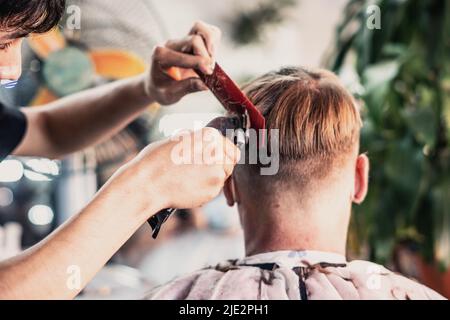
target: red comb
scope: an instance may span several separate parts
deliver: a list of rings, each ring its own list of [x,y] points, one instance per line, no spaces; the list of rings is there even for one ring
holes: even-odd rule
[[[251,127],[256,130],[265,129],[265,119],[261,113],[245,95],[236,84],[223,70],[216,62],[215,68],[212,74],[208,75],[198,72],[201,79],[212,92],[225,108],[228,112],[234,113],[243,114],[247,111],[250,119]]]

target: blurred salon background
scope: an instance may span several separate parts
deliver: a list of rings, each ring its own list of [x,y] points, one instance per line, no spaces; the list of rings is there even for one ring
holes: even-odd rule
[[[67,13],[58,28],[47,34],[29,37],[24,45],[23,76],[18,82],[0,89],[0,101],[5,104],[35,108],[81,90],[142,73],[147,67],[154,46],[170,38],[181,38],[188,32],[194,21],[202,20],[221,28],[224,36],[217,60],[239,84],[280,66],[299,65],[328,68],[335,71],[360,101],[365,123],[362,135],[362,151],[369,153],[372,169],[369,196],[363,205],[354,209],[348,247],[348,259],[370,259],[424,283],[450,298],[450,3],[438,0],[227,0],[221,1],[193,0],[132,0],[68,0]],[[0,164],[0,260],[6,259],[35,244],[84,206],[112,173],[149,143],[168,136],[178,129],[202,127],[224,110],[210,93],[205,92],[186,97],[176,105],[168,107],[150,105],[146,113],[110,140],[61,160],[10,157]],[[228,259],[244,256],[243,238],[236,209],[227,207],[223,195],[203,207],[178,212],[164,227],[157,240],[152,240],[150,227],[145,225],[123,247],[80,295],[78,299],[140,299],[146,291],[177,276]]]

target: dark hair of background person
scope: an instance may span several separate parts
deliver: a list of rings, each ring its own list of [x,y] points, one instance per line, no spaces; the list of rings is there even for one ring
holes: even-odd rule
[[[48,31],[58,24],[64,12],[66,1],[64,0],[0,0],[0,30],[4,32],[13,32],[18,33],[19,36],[25,36],[31,33],[43,33]]]

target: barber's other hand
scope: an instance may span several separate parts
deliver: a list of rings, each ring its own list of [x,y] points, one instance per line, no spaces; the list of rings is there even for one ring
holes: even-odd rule
[[[145,86],[147,94],[152,97],[159,103],[163,105],[168,105],[176,103],[187,94],[208,89],[193,70],[197,69],[206,74],[212,74],[215,63],[215,54],[221,38],[221,31],[216,27],[200,21],[195,23],[188,36],[178,40],[168,40],[165,45],[156,47],[153,53],[150,73],[146,81]]]
[[[220,193],[225,181],[231,174],[240,157],[239,149],[215,129],[205,128],[199,131],[184,133],[170,139],[149,145],[133,160],[127,165],[128,175],[133,182],[135,193],[139,193],[144,197],[144,201],[148,201],[148,206],[157,210],[168,208],[191,208],[200,206],[211,200]]]

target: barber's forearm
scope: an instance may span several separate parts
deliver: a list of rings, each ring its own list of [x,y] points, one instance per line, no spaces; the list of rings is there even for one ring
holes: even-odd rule
[[[117,173],[113,186],[107,185],[83,211],[62,226],[48,238],[38,245],[30,249],[23,254],[6,262],[0,264],[0,299],[70,299],[76,296],[111,257],[146,220],[149,215],[161,209],[161,204],[158,203],[158,192],[154,191],[150,185],[143,195],[149,199],[153,199],[153,204],[136,198],[136,191],[131,184],[126,181],[130,179],[130,174],[137,174],[130,171]]]
[[[108,138],[122,129],[139,115],[149,105],[155,100],[148,96],[144,88],[144,75],[134,78],[120,81],[73,95],[57,101],[49,105],[31,109],[25,109],[24,111],[28,119],[28,130],[22,143],[14,153],[18,155],[42,156],[52,158],[58,158],[67,154],[77,151]]]

